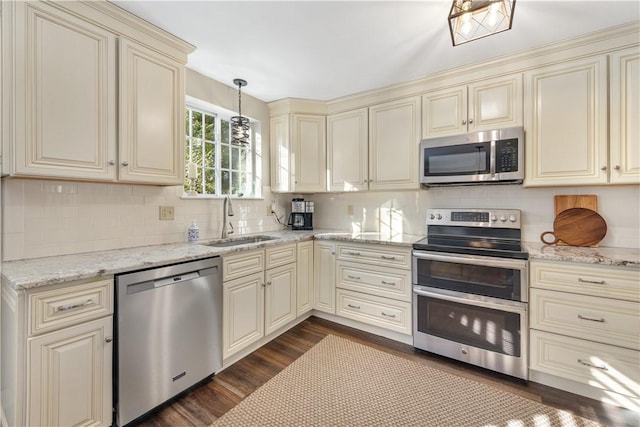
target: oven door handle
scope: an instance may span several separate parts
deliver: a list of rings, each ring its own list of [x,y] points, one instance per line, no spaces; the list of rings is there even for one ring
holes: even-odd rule
[[[445,294],[438,292],[429,291],[421,288],[418,288],[414,286],[413,291],[416,295],[463,304],[509,312],[520,314],[525,314],[527,310],[525,303],[506,300],[500,303],[491,302],[486,300],[472,299]]]
[[[521,270],[526,270],[527,266],[527,262],[523,260],[497,258],[491,257],[480,257],[461,254],[448,255],[439,253],[427,252],[413,251],[413,257],[419,259],[454,263],[461,264],[479,265],[493,267]]]

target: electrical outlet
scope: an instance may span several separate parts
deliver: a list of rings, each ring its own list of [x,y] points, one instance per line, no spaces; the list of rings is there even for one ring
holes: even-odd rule
[[[162,220],[174,220],[175,216],[174,213],[174,206],[159,206],[159,219]]]
[[[266,215],[268,216],[273,214],[272,207],[273,206],[269,205],[267,206],[266,207]]]
[[[348,213],[348,215],[351,215],[351,217],[354,213],[353,205],[348,205],[347,209]]]

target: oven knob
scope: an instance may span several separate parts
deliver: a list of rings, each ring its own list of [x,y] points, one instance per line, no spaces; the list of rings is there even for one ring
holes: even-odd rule
[[[435,215],[434,214],[430,214],[429,218],[432,220],[435,219]]]
[[[491,221],[493,222],[497,221],[497,217],[494,215],[491,216]]]
[[[441,214],[437,214],[436,217],[438,220],[442,219],[442,215]]]
[[[501,222],[505,222],[506,221],[506,217],[504,216],[500,216],[500,218],[499,218]]]
[[[512,222],[516,222],[517,220],[515,215],[510,215],[509,217],[509,221]]]

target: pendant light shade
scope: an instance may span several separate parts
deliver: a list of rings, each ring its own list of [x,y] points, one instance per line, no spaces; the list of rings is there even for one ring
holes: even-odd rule
[[[451,10],[448,18],[452,42],[454,46],[511,29],[515,4],[516,0],[453,0]]]
[[[246,117],[242,116],[241,109],[241,88],[247,85],[246,81],[242,79],[234,79],[233,82],[238,88],[238,116],[231,117],[231,144],[245,147],[250,145],[250,120]]]

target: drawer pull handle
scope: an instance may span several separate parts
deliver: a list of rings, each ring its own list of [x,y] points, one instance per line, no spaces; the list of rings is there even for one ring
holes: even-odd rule
[[[348,251],[345,252],[350,255],[359,256],[361,255],[360,252]]]
[[[68,305],[62,305],[57,307],[56,311],[59,312],[71,310],[87,306],[92,304],[95,302],[91,299],[89,299],[84,302]]]
[[[601,281],[596,281],[581,279],[583,278],[578,278],[578,280],[581,284],[582,283],[596,284],[603,285],[607,283],[603,280]]]
[[[594,368],[605,371],[608,371],[608,368],[605,366],[600,366],[594,365],[588,362],[586,362],[580,359],[576,360],[581,364],[588,367]]]
[[[382,316],[388,317],[390,318],[394,318],[397,316],[394,314],[386,314],[385,312],[381,312]]]
[[[355,309],[360,309],[360,306],[356,306],[351,304],[347,304],[348,306],[349,307]]]
[[[387,260],[394,260],[397,258],[394,256],[387,256],[381,255],[381,258]]]
[[[347,275],[348,278],[356,280],[360,280],[361,278],[359,276]]]
[[[595,322],[604,323],[605,321],[605,319],[603,318],[597,319],[593,318],[585,317],[579,314],[578,313],[578,318],[582,320],[586,320]]]
[[[395,286],[397,284],[394,282],[387,282],[383,280],[381,280],[381,283],[385,285]]]

